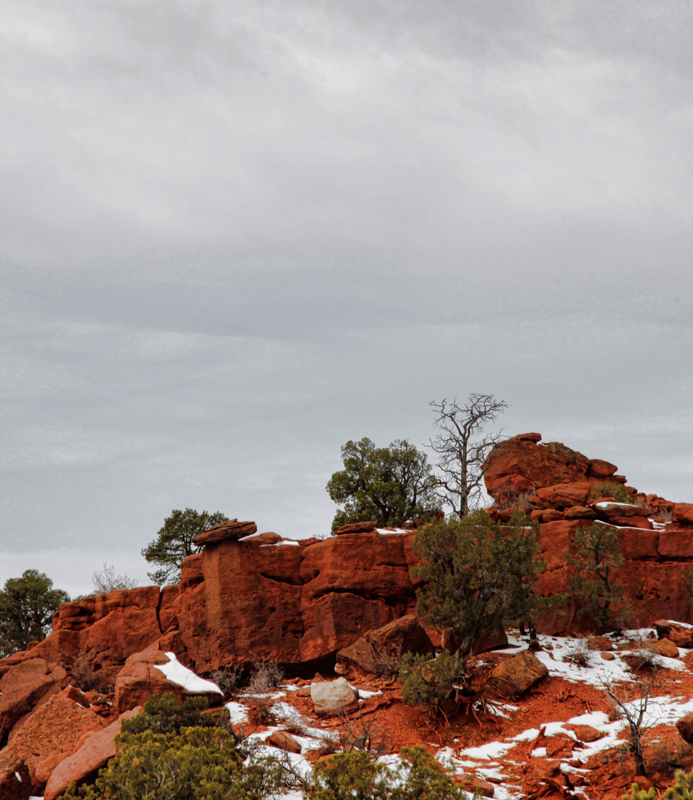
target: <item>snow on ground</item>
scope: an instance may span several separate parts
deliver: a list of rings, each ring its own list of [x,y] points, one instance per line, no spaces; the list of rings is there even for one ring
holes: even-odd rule
[[[182,687],[188,691],[194,693],[206,693],[213,692],[223,695],[223,693],[216,684],[201,678],[178,662],[177,658],[173,652],[166,653],[170,663],[162,665],[154,665],[156,669],[160,670],[168,680]]]
[[[556,636],[538,635],[539,642],[543,649],[534,654],[549,670],[551,674],[556,675],[573,682],[584,682],[598,687],[607,683],[631,681],[633,677],[627,663],[622,660],[622,653],[615,651],[613,660],[607,661],[603,659],[598,651],[584,651],[584,640]],[[659,667],[682,672],[686,667],[682,660],[655,655],[652,660]],[[630,641],[647,641],[649,633],[654,633],[654,629],[644,628],[624,632],[624,638]],[[520,651],[526,648],[526,642],[516,635],[508,635],[509,647],[504,652]],[[577,653],[585,653],[589,660],[588,666],[581,666],[575,663],[570,658]],[[682,657],[689,651],[680,650]],[[618,639],[613,643],[618,647]],[[551,649],[545,649],[548,644]],[[636,652],[628,649],[629,653]]]

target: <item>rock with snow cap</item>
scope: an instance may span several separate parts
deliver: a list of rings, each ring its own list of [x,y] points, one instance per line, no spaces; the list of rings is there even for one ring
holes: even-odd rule
[[[684,648],[693,648],[693,625],[669,620],[656,620],[653,624],[659,639],[670,639],[676,646]]]

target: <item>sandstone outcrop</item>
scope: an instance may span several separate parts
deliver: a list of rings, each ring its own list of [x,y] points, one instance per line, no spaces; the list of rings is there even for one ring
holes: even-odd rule
[[[49,665],[44,658],[30,658],[11,667],[0,679],[0,741],[10,734],[17,723],[36,706],[36,704],[61,688],[66,680],[67,674],[63,668]]]
[[[119,714],[138,706],[143,706],[149,696],[172,693],[179,702],[192,695],[204,695],[212,704],[220,699],[219,693],[199,691],[193,691],[169,679],[159,667],[170,665],[171,658],[164,652],[152,648],[140,653],[134,654],[127,659],[115,682],[115,706]]]
[[[339,672],[351,665],[365,672],[375,674],[387,673],[400,660],[403,653],[409,652],[425,654],[434,653],[434,647],[419,618],[410,614],[391,622],[380,628],[369,631],[351,645],[337,652],[337,667]]]
[[[115,738],[120,732],[123,720],[136,716],[143,708],[137,707],[124,713],[115,721],[102,730],[86,737],[81,745],[73,754],[62,761],[51,774],[44,792],[44,800],[54,800],[64,792],[72,781],[79,783],[95,773],[102,767],[115,755]]]
[[[16,756],[26,765],[34,794],[39,794],[45,785],[52,771],[62,760],[76,749],[80,739],[86,734],[102,729],[107,725],[103,718],[90,709],[88,700],[84,695],[73,687],[67,687],[38,707],[12,738],[8,746],[3,752],[3,756]]]

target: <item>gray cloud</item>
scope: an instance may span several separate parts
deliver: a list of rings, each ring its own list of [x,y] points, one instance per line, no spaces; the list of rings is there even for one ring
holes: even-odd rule
[[[260,527],[299,537],[328,529],[333,509],[323,485],[339,464],[339,446],[350,438],[427,440],[431,433],[429,399],[491,391],[511,404],[503,422],[508,434],[531,429],[618,464],[637,487],[688,500],[691,472],[691,305],[690,6],[681,2],[645,3],[405,2],[73,2],[67,5],[9,0],[0,13],[0,154],[1,392],[4,430],[0,451],[4,495],[0,550],[0,580],[39,563],[56,563],[55,579],[76,592],[105,558],[129,567],[172,508],[191,506],[257,520]]]

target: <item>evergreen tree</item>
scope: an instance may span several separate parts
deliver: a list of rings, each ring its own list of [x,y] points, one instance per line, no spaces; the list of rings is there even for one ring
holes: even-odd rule
[[[60,604],[69,601],[69,595],[64,591],[53,588],[53,582],[44,574],[34,569],[25,571],[20,578],[12,578],[7,580],[0,594],[0,656],[5,657],[18,650],[25,650],[30,641],[42,640],[50,630],[50,624],[54,613],[58,611]]]
[[[377,448],[370,439],[364,438],[358,442],[348,441],[341,450],[344,469],[333,474],[326,487],[332,501],[345,505],[335,516],[332,527],[333,531],[348,523],[374,520],[381,526],[398,526],[408,520],[428,514],[437,509],[438,505],[434,493],[436,483],[426,456],[405,440],[398,440],[383,448]]]

